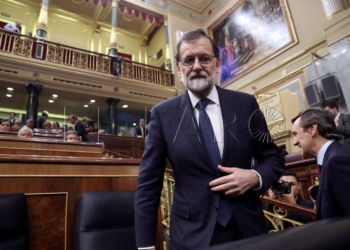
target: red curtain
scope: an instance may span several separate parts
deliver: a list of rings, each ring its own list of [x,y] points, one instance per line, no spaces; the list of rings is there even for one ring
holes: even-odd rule
[[[155,17],[139,10],[137,10],[119,3],[118,5],[120,9],[120,10],[123,14],[126,8],[127,13],[130,15],[132,15],[133,11],[135,15],[138,19],[141,15],[142,20],[145,21],[148,19],[149,22],[151,23],[155,22],[157,26],[160,26],[161,20],[159,17]],[[103,7],[107,7],[109,0],[101,0],[101,4],[102,4]],[[97,5],[100,1],[100,0],[93,0],[95,5]],[[86,2],[89,2],[89,0],[86,0]]]

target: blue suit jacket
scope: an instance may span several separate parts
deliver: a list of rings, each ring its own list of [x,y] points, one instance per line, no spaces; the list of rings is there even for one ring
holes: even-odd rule
[[[331,143],[325,154],[321,170],[317,202],[317,213],[316,218],[317,220],[326,219],[350,215],[350,201],[349,197],[350,183],[350,149],[336,141]]]
[[[82,137],[82,142],[89,142],[87,135],[87,133],[86,129],[84,125],[81,121],[77,120],[75,124],[75,131],[79,134],[77,135]]]
[[[198,249],[208,247],[210,243],[216,222],[220,194],[210,191],[209,182],[221,176],[218,169],[214,168],[204,146],[201,142],[197,123],[187,91],[181,95],[157,105],[152,110],[152,116],[149,125],[149,134],[147,138],[141,164],[135,201],[135,216],[137,247],[143,247],[155,245],[155,238],[157,214],[162,187],[165,164],[167,157],[172,165],[176,185],[171,215],[171,224],[170,233],[172,249]],[[284,160],[275,144],[266,142],[262,143],[252,137],[250,132],[267,131],[265,119],[261,115],[255,98],[247,94],[222,89],[217,86],[222,113],[224,129],[224,147],[221,165],[229,167],[238,167],[250,170],[253,155],[258,164],[253,168],[261,175],[263,182],[263,188],[258,192],[251,190],[236,198],[229,198],[236,219],[244,237],[259,235],[267,230],[266,222],[263,213],[259,195],[265,192],[284,170]]]
[[[134,137],[142,136],[141,128],[140,126],[136,126],[134,129]],[[144,130],[145,134],[144,136],[145,138],[148,134],[148,130],[147,128],[143,128],[146,130]]]

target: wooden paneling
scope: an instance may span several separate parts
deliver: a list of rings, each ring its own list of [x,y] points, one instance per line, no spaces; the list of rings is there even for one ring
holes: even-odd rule
[[[31,233],[31,249],[73,249],[74,231],[74,226],[77,203],[81,194],[87,191],[135,190],[137,182],[139,167],[139,160],[101,159],[92,159],[91,163],[88,159],[76,159],[73,161],[66,159],[56,162],[56,158],[52,159],[48,157],[40,160],[40,157],[20,156],[0,156],[0,191],[2,193],[22,192],[28,194],[38,194],[28,198],[28,205]],[[66,239],[64,243],[65,248],[61,248],[63,236],[62,231],[66,232]],[[67,195],[57,195],[63,193]],[[67,220],[65,221],[65,211]]]
[[[144,149],[145,143],[145,139],[143,138],[129,137],[122,137],[115,135],[104,135],[92,134],[88,134],[89,141],[92,142],[103,142],[107,150],[138,159],[140,159],[142,156]]]

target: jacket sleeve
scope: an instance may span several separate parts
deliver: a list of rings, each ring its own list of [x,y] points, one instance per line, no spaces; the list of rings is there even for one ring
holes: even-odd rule
[[[349,136],[350,136],[350,115],[345,115],[344,113],[343,118],[343,123],[341,124],[339,123],[336,128],[338,132],[344,135]]]
[[[137,247],[147,247],[155,245],[156,237],[156,229],[158,210],[160,200],[160,196],[163,184],[164,171],[166,163],[166,147],[162,133],[162,127],[157,108],[153,106],[151,120],[149,124],[149,134],[146,138],[144,153],[142,157],[134,205],[135,209],[135,219],[136,239]]]

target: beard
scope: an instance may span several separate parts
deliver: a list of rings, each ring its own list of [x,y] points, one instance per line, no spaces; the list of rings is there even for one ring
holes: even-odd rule
[[[214,79],[216,79],[216,73],[214,69],[212,76],[208,76],[208,74],[203,70],[202,70],[198,72],[191,72],[186,79],[182,72],[181,73],[181,78],[183,83],[186,88],[194,92],[202,92],[208,90],[214,86]],[[197,78],[195,77],[201,76],[201,78]]]

